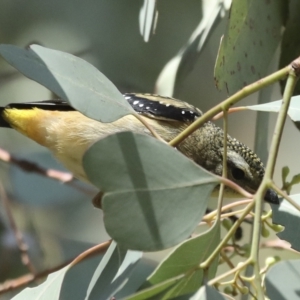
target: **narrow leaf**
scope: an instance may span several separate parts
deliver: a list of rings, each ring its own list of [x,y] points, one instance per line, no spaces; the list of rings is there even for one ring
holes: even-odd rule
[[[154,299],[162,299],[159,295],[163,294],[163,293],[169,289],[175,284],[183,277],[181,276],[177,276],[179,277],[173,278],[171,279],[162,283],[149,288],[143,290],[133,295],[126,298],[126,300],[135,300]],[[154,297],[156,298],[151,298]]]
[[[222,14],[224,16],[224,11],[229,9],[231,1],[209,0],[204,0],[202,3],[203,16],[199,24],[194,31],[187,42],[175,57],[174,57],[165,65],[158,78],[156,84],[156,89],[159,94],[170,96],[176,95],[176,91],[180,90],[181,83],[192,70],[198,59],[205,45],[213,31],[213,28],[220,22]]]
[[[130,251],[120,251],[115,242],[113,242],[110,246],[105,255],[98,266],[90,282],[85,299],[90,300],[97,299],[102,300],[108,299],[115,295],[124,285],[128,279],[131,272],[134,267],[139,260],[142,256],[142,252]]]
[[[65,277],[66,273],[69,270],[70,266],[70,264],[62,269],[49,275],[47,278],[47,280],[40,285],[36,287],[32,288],[27,288],[25,289],[13,298],[12,300],[22,300],[26,299],[37,300],[35,299],[42,300],[57,300],[59,299],[63,281]]]
[[[158,16],[158,12],[156,6],[156,0],[144,0],[144,3],[140,11],[139,18],[139,20],[140,32],[143,37],[145,42],[147,42],[150,40],[150,36],[154,34],[156,27],[157,20]]]
[[[278,100],[276,101],[270,102],[258,105],[246,106],[247,109],[258,111],[275,112],[279,112],[280,109],[282,104],[282,100]],[[295,96],[291,98],[291,100],[290,105],[288,110],[288,114],[291,119],[295,122],[299,122],[300,120],[300,96]]]
[[[94,67],[82,59],[70,54],[35,45],[31,46],[28,51],[15,46],[2,44],[0,47],[0,53],[4,59],[27,77],[38,82],[50,90],[64,100],[69,102],[71,106],[91,118],[104,122],[111,122],[135,111],[117,89],[103,74]]]

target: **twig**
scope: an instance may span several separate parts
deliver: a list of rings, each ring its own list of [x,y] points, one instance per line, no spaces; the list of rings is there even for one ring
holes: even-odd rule
[[[26,160],[17,158],[4,149],[0,148],[0,160],[4,162],[9,163],[16,166],[25,172],[31,173],[35,173],[40,175],[60,182],[68,185],[78,190],[83,193],[90,195],[94,195],[94,192],[90,189],[82,187],[84,186],[80,186],[75,182],[77,181],[71,173],[57,170],[53,169],[48,169],[44,168],[33,162]]]
[[[223,157],[223,163],[222,167],[223,167],[222,173],[222,177],[226,178],[227,180],[227,139],[228,125],[227,112],[227,108],[224,108],[223,112],[224,116],[223,122],[224,138],[223,142],[224,146]],[[217,211],[217,215],[216,217],[218,222],[220,221],[221,217],[221,213],[222,209],[223,199],[225,187],[224,183],[222,183],[220,187],[218,202]]]
[[[112,242],[112,240],[109,240],[105,242],[95,246],[85,251],[76,257],[70,264],[72,266],[73,266],[84,260],[97,254],[99,254],[107,250],[110,245]]]
[[[133,113],[132,115],[138,119],[150,132],[155,138],[162,142],[166,143],[166,142],[155,130],[144,118],[137,113]]]
[[[250,212],[253,209],[254,205],[254,201],[253,201],[247,205],[240,217],[232,226],[225,236],[219,244],[205,261],[200,264],[200,267],[203,268],[207,268],[212,262],[222,249],[227,243],[233,235],[237,228],[240,226],[244,219]]]
[[[243,200],[235,202],[234,202],[223,206],[221,212],[223,212],[231,209],[237,206],[239,206],[248,204],[253,201],[251,200]],[[215,217],[218,211],[214,210],[204,216],[203,218],[204,222],[205,220],[209,220]]]
[[[35,281],[43,278],[49,275],[49,274],[59,270],[68,265],[73,266],[81,261],[85,259],[104,252],[107,250],[112,241],[110,240],[95,246],[89,249],[82,253],[74,259],[71,261],[64,262],[64,263],[58,266],[46,270],[36,274],[29,274],[25,275],[13,280],[8,281],[1,285],[0,286],[0,295],[9,291],[16,289],[18,289],[31,283]]]
[[[205,113],[189,126],[177,136],[169,142],[169,145],[174,147],[181,143],[185,139],[202,125],[224,109],[224,107],[228,107],[231,106],[247,96],[263,88],[276,82],[281,79],[285,78],[289,73],[290,69],[290,65],[284,68],[251,84],[247,86],[219,104],[214,107]]]
[[[299,211],[300,211],[300,205],[296,202],[286,193],[280,189],[273,183],[272,183],[271,187],[280,195],[284,198],[295,208]]]
[[[223,249],[220,253],[220,254],[222,258],[227,264],[230,268],[230,269],[234,269],[235,266],[234,265],[231,261],[227,256],[226,253],[223,252]],[[246,286],[246,284],[242,278],[241,278],[240,274],[237,274],[237,277],[243,285],[244,286]],[[249,292],[252,296],[254,296],[251,291],[250,289]]]
[[[269,156],[266,167],[265,175],[261,184],[257,192],[254,197],[255,205],[255,214],[254,218],[252,239],[251,246],[250,259],[249,257],[250,262],[253,266],[254,270],[254,282],[257,293],[258,299],[264,299],[264,292],[261,284],[262,280],[259,267],[259,247],[261,227],[262,203],[266,190],[270,187],[272,180],[274,172],[275,165],[278,153],[280,142],[290,102],[291,97],[293,93],[297,80],[297,76],[299,72],[299,58],[294,61],[288,66],[289,74],[284,92],[282,106],[279,112],[277,120],[274,131],[272,142],[270,148]]]
[[[0,196],[3,203],[3,205],[6,211],[6,215],[7,215],[10,226],[14,234],[19,250],[21,254],[21,260],[23,264],[27,267],[30,273],[35,274],[36,270],[30,259],[28,252],[29,247],[28,246],[24,240],[21,232],[18,228],[16,224],[12,213],[10,207],[8,199],[2,184],[0,182]]]
[[[34,275],[35,274],[27,274],[15,279],[6,281],[1,285],[0,286],[0,295],[13,290],[18,289],[31,283],[35,281],[43,278],[47,276],[51,273],[55,272],[63,268],[72,262],[72,260],[69,260],[57,266],[48,269]]]
[[[247,110],[247,107],[243,106],[239,107],[236,107],[228,109],[227,115],[228,114],[234,113],[236,112],[243,111]],[[224,112],[221,112],[217,114],[211,119],[214,121],[215,121],[223,117],[224,116]]]
[[[213,176],[217,176],[221,183],[222,183],[234,190],[238,192],[238,194],[242,195],[244,197],[251,199],[253,198],[253,195],[245,190],[237,184],[230,180],[226,178],[219,176],[215,175]]]
[[[268,240],[261,243],[260,248],[272,248],[282,250],[287,250],[297,254],[300,255],[300,253],[292,248],[291,249],[291,244],[284,240],[279,239],[277,238],[278,239]]]

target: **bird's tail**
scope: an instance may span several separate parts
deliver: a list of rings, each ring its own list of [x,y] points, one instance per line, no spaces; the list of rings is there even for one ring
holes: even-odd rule
[[[74,111],[74,108],[73,108],[65,101],[57,99],[58,100],[48,100],[32,102],[18,103],[13,103],[6,105],[8,106],[2,107],[0,105],[0,127],[12,128],[12,126],[5,120],[4,115],[4,110],[7,109],[15,109],[19,110],[19,112],[22,110],[30,110],[34,108],[37,108],[48,111]],[[21,116],[24,120],[23,116],[24,117],[28,118],[29,115],[25,113],[23,114],[21,113],[16,116],[20,117]],[[12,116],[15,117],[15,115]]]
[[[11,128],[10,124],[4,119],[3,114],[3,113],[5,109],[5,107],[0,107],[0,127]]]

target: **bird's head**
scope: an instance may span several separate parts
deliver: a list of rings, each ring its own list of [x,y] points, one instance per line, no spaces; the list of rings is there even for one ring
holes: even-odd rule
[[[258,189],[261,183],[265,173],[264,165],[260,159],[249,147],[228,135],[227,138],[227,178],[234,182],[250,193],[254,194]],[[198,143],[198,146],[201,152],[197,157],[204,158],[200,160],[195,159],[196,162],[204,167],[208,170],[217,175],[222,176],[223,172],[224,135],[223,130],[210,122],[208,122],[200,129],[198,136],[200,136]],[[265,200],[271,203],[278,203],[278,196],[274,191],[268,190],[265,197]],[[231,197],[239,194],[228,188],[225,195]]]
[[[227,154],[227,175],[230,180],[236,183],[242,187],[249,192],[254,193],[256,192],[263,178],[265,171],[263,164],[260,159],[252,150],[242,143],[233,138],[229,138],[227,142],[228,147]],[[220,149],[220,155],[223,155],[223,149]]]
[[[252,150],[242,143],[235,139],[229,138],[227,144],[228,142],[227,155],[227,175],[228,179],[229,179],[245,189],[246,190],[251,193],[255,193],[262,181],[265,171],[263,164],[260,159]],[[277,204],[279,200],[277,194],[273,190],[268,189],[264,199],[268,202]],[[221,147],[220,151],[220,155],[223,155],[223,150]],[[220,171],[222,171],[223,167],[219,166]]]

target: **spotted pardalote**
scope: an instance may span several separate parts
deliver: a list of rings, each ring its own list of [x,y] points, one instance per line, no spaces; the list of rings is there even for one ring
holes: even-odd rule
[[[13,128],[47,148],[79,179],[88,181],[82,166],[82,157],[86,150],[98,139],[110,134],[123,131],[133,131],[138,133],[151,135],[149,131],[136,117],[129,115],[123,117],[111,123],[102,123],[87,117],[72,108],[68,103],[58,100],[25,103],[14,103],[1,108],[0,126]],[[156,131],[165,141],[169,142],[203,113],[199,109],[185,102],[172,98],[149,94],[140,94],[128,93],[123,95],[130,104]],[[224,133],[222,129],[216,126],[211,122],[207,122],[177,146],[178,150],[198,164],[214,174],[222,175],[222,167],[224,144]],[[227,156],[228,178],[253,194],[258,189],[264,174],[264,166],[256,154],[244,144],[227,135]],[[268,201],[274,203],[278,203],[278,197],[273,191],[269,190],[264,198]]]

